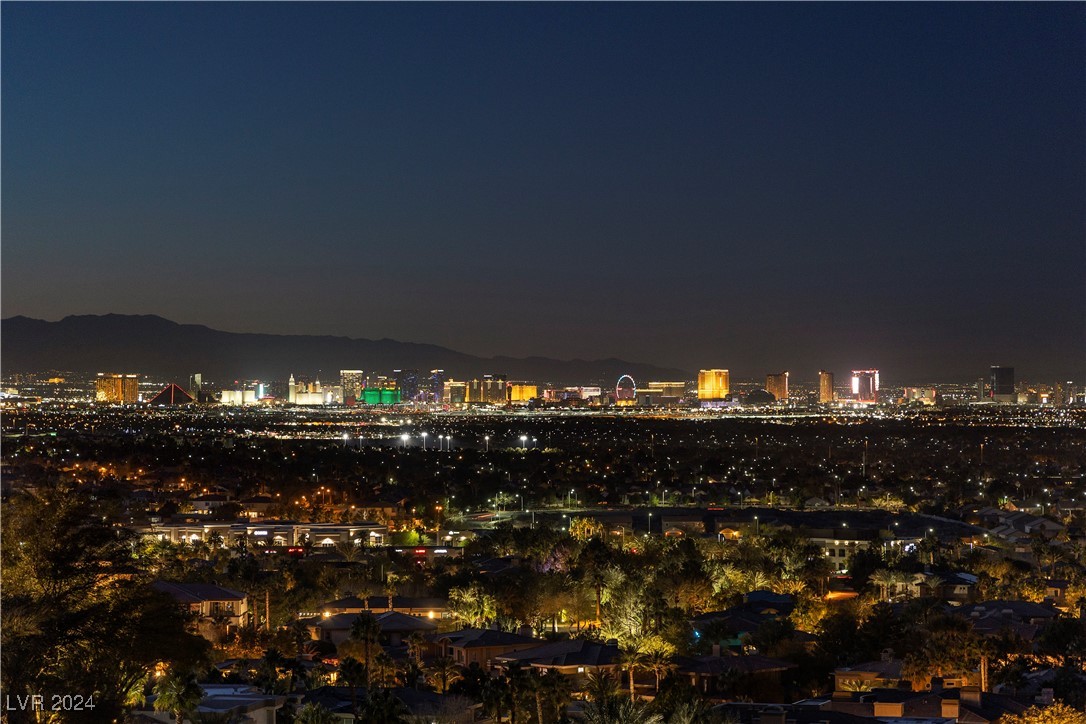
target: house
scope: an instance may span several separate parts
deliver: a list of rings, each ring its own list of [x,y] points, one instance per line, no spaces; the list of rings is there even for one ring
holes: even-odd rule
[[[902,660],[895,658],[893,650],[885,649],[882,653],[880,660],[861,663],[835,669],[834,674],[834,699],[849,699],[853,692],[869,690],[877,688],[894,688],[902,685]]]
[[[450,657],[458,664],[465,667],[476,662],[485,669],[489,669],[492,665],[493,660],[500,656],[544,645],[545,641],[527,636],[491,629],[466,628],[457,631],[434,634],[428,637],[430,655]]]
[[[955,603],[963,604],[975,600],[977,577],[967,573],[955,572],[935,574],[931,576],[924,574],[915,574],[906,587],[908,598],[932,597]],[[938,583],[933,587],[932,582]]]
[[[244,515],[250,518],[260,518],[269,514],[278,504],[275,498],[269,495],[262,494],[249,497],[240,501],[241,503]]]
[[[545,644],[539,646],[494,657],[493,662],[496,667],[505,667],[515,662],[535,668],[553,671],[569,676],[586,675],[593,672],[606,671],[616,672],[619,668],[619,649],[617,645],[601,643],[583,639],[570,639]]]
[[[407,710],[411,721],[430,721],[435,720],[452,724],[469,724],[476,720],[476,713],[482,706],[464,697],[442,695],[428,691],[422,691],[403,687],[388,689],[389,693],[403,704]],[[332,712],[336,716],[338,721],[354,723],[355,719],[352,709],[352,690],[345,686],[324,686],[309,691],[304,695],[301,704],[316,703]],[[354,698],[360,701],[367,695],[365,689],[360,687],[354,691]]]
[[[1006,695],[982,693],[978,686],[965,686],[946,689],[936,677],[930,690],[916,691],[901,689],[877,689],[867,692],[855,692],[849,700],[834,699],[827,706],[834,711],[866,717],[873,717],[885,722],[897,720],[935,720],[940,719],[961,724],[991,724],[1006,714],[1020,714],[1032,704]]]
[[[1045,600],[1051,602],[1055,605],[1063,607],[1067,606],[1066,594],[1071,585],[1071,581],[1067,579],[1048,579],[1045,583]]]
[[[966,616],[977,633],[986,637],[997,637],[1008,631],[1027,642],[1034,641],[1042,629],[1059,614],[1056,608],[1048,604],[1041,604],[1025,601],[988,601],[960,607],[959,612]]]
[[[704,644],[738,649],[744,646],[747,638],[763,624],[782,615],[788,615],[795,607],[795,599],[788,595],[759,590],[750,592],[744,597],[744,604],[721,611],[707,612],[694,617],[691,621],[695,638]]]
[[[763,701],[781,701],[784,693],[781,681],[781,673],[798,667],[789,662],[756,654],[737,654],[728,652],[723,655],[716,655],[689,657],[679,656],[674,659],[677,674],[688,678],[692,686],[706,693],[723,694],[734,694],[728,688],[740,681],[743,693]]]
[[[975,620],[998,617],[1004,620],[1043,626],[1050,622],[1059,615],[1059,611],[1051,605],[1017,600],[994,600],[977,603],[966,607],[962,607],[961,612]]]
[[[381,640],[392,646],[399,646],[404,638],[412,632],[427,634],[435,632],[438,626],[433,621],[393,611],[387,611],[373,617],[379,627]],[[353,612],[349,613],[323,614],[318,617],[302,619],[312,639],[331,643],[337,647],[350,638],[351,629],[360,616],[370,616],[374,614]]]
[[[229,497],[224,494],[216,494],[210,493],[195,497],[191,502],[192,507],[195,512],[202,513],[207,513],[213,511],[229,502]]]
[[[431,620],[391,610],[377,615],[376,619],[382,635],[387,641],[389,646],[400,646],[407,637],[414,633],[425,635],[432,633],[437,630],[437,624]]]
[[[872,720],[854,715],[825,709],[828,700],[806,700],[792,705],[776,705],[764,703],[749,703],[731,702],[714,707],[712,713],[724,721],[734,722],[734,724],[872,724]]]
[[[823,553],[830,561],[835,572],[842,573],[847,572],[847,561],[856,552],[874,547],[879,548],[882,544],[878,530],[863,530],[844,527],[830,529],[812,529],[804,531],[809,541],[822,549]]]
[[[196,710],[198,714],[218,716],[232,715],[249,724],[275,724],[277,711],[286,703],[288,697],[265,694],[258,688],[246,685],[200,683],[204,695]],[[172,712],[158,712],[153,709],[154,695],[147,702],[147,708],[138,712],[147,721],[156,721],[165,724],[173,724],[175,718]]]
[[[737,649],[742,648],[750,635],[764,623],[776,617],[739,606],[722,611],[709,612],[696,616],[691,620],[694,638],[705,645]]]
[[[345,613],[357,614],[366,611],[373,613],[391,611],[432,620],[441,619],[447,617],[447,600],[439,598],[392,596],[392,607],[389,608],[389,596],[375,596],[361,597],[350,595],[343,598],[322,604],[320,608],[320,615],[331,615]]]
[[[213,584],[155,581],[151,588],[169,595],[185,609],[201,619],[216,620],[220,619],[228,626],[247,626],[250,611],[247,594]]]

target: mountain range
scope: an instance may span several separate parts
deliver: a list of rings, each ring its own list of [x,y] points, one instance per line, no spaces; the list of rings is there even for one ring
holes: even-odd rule
[[[484,374],[505,374],[510,378],[562,384],[614,384],[620,375],[628,374],[638,381],[691,379],[688,371],[614,359],[590,360],[560,360],[543,357],[480,357],[429,344],[329,336],[233,333],[193,324],[181,324],[153,315],[72,315],[55,322],[17,316],[0,321],[0,365],[5,373],[56,370],[78,373],[117,372],[186,381],[191,373],[202,373],[205,380],[222,383],[239,379],[283,380],[291,374],[338,380],[340,369],[359,369],[390,375],[394,369],[445,370],[447,377],[469,379]]]

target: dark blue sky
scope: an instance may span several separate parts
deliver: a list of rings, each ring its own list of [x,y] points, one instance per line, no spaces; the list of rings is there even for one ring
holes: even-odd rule
[[[801,380],[823,367],[878,366],[888,380],[978,376],[990,364],[1014,365],[1023,379],[1086,378],[1086,4],[220,4],[4,4],[2,8],[3,314],[56,319],[72,313],[149,313],[234,331],[321,333],[434,342],[472,353],[626,358],[685,367],[723,366],[742,376],[789,368]]]

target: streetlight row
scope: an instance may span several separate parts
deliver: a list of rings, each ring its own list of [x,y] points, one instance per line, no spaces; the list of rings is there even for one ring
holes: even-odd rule
[[[439,450],[451,450],[452,435],[438,434]],[[408,433],[404,433],[400,435],[401,447],[405,448],[411,437]],[[427,449],[427,444],[428,432],[422,432],[418,435],[422,438],[422,446],[424,450]],[[530,438],[526,435],[520,435],[521,448],[527,449],[527,442]],[[489,452],[490,435],[486,435],[483,439],[485,444],[486,451]],[[344,448],[350,439],[350,435],[344,432],[342,436]],[[532,446],[537,445],[537,438],[531,437]],[[363,438],[361,434],[358,438],[360,448]]]

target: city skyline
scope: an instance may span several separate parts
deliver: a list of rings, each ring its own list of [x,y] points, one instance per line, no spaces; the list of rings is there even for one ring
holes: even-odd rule
[[[147,313],[237,332],[337,335],[428,343],[482,356],[624,359],[690,370],[725,364],[745,377],[788,368],[914,370],[918,379],[969,378],[996,364],[1013,366],[1036,379],[1083,379],[1086,330],[1086,268],[1084,174],[1083,6],[1077,5],[585,5],[447,6],[3,5],[5,230],[2,303],[4,314],[56,320],[69,314]]]
[[[224,382],[234,379],[285,381],[292,374],[319,378],[330,370],[386,375],[398,381],[402,373],[444,367],[457,377],[478,378],[499,374],[504,378],[559,384],[594,384],[631,373],[640,382],[681,379],[701,387],[727,390],[729,379],[741,383],[765,381],[765,388],[779,398],[788,396],[789,371],[767,372],[742,363],[724,368],[700,367],[694,370],[665,367],[648,362],[613,358],[590,360],[567,360],[538,356],[519,358],[505,356],[481,357],[433,345],[335,337],[239,334],[214,330],[201,325],[182,325],[155,316],[85,315],[54,323],[22,317],[4,320],[2,342],[10,351],[5,359],[6,372],[37,373],[60,370],[79,373],[138,368],[153,375],[182,379],[198,370]],[[988,367],[938,377],[913,369],[891,369],[892,385],[973,383]],[[1077,380],[1028,369],[1021,380],[1034,384],[1074,384]],[[793,380],[802,384],[821,383],[824,374],[834,373],[805,363]],[[736,362],[734,358],[710,360],[706,365]],[[706,373],[721,373],[720,380],[706,382]],[[856,365],[836,371],[856,375]],[[990,365],[991,369],[1014,369],[1014,365]],[[163,358],[161,350],[168,348],[175,350]]]

